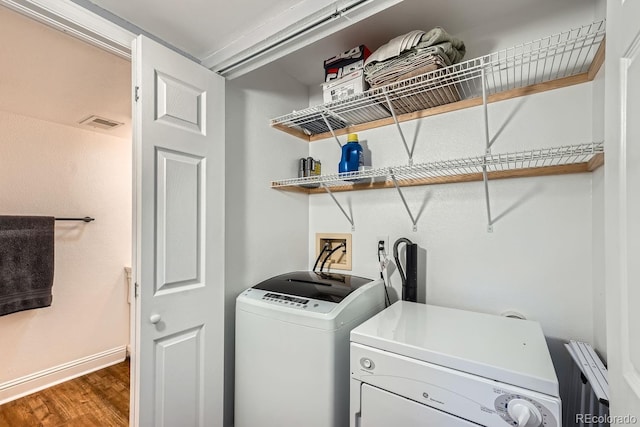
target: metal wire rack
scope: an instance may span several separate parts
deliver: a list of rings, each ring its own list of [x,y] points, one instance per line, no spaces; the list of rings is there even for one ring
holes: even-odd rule
[[[392,166],[360,171],[310,177],[282,179],[271,182],[271,187],[282,189],[333,187],[352,187],[373,182],[385,182],[389,183],[395,181],[401,185],[417,185],[435,182],[447,182],[447,178],[457,177],[483,173],[485,166],[489,174],[503,172],[528,170],[560,166],[586,164],[596,155],[604,153],[604,142],[569,145],[508,153],[492,154],[449,160],[421,163],[412,165]],[[533,174],[541,175],[540,170]]]
[[[405,80],[369,90],[346,99],[293,112],[271,120],[271,125],[309,136],[321,134],[348,127],[391,117],[423,110],[463,100],[482,97],[483,80],[487,96],[587,73],[605,36],[605,21],[603,20],[541,39],[519,45]]]

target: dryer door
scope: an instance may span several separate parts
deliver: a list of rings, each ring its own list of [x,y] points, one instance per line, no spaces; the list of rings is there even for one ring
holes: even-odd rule
[[[387,427],[391,426],[414,427],[475,427],[479,425],[452,415],[366,384],[362,384],[361,395],[361,427]]]

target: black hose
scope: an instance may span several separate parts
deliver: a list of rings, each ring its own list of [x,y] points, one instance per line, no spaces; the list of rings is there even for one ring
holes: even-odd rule
[[[404,243],[407,245],[413,244],[409,239],[405,238],[399,238],[394,244],[393,249],[393,253],[396,264],[401,278],[403,290],[406,285],[406,276],[399,259],[398,254],[398,247],[400,243]]]
[[[328,244],[325,244],[322,249],[320,253],[316,259],[312,270],[314,273],[316,269],[319,261],[322,256],[324,253],[328,248]]]
[[[326,257],[321,265],[320,272],[322,272],[325,264],[327,261],[331,256],[331,255],[339,249],[344,247],[345,248],[346,248],[346,244],[345,243],[341,243],[340,245],[330,251],[328,255]]]

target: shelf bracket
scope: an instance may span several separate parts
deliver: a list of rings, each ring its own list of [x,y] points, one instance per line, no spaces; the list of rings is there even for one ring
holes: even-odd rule
[[[486,204],[486,208],[488,221],[487,232],[493,232],[493,226],[491,213],[490,202],[489,190],[488,185],[488,181],[487,166],[483,164],[483,177],[485,194]]]
[[[321,115],[324,121],[331,133],[335,139],[339,147],[342,147],[342,145],[339,140],[333,129],[328,120],[326,116],[325,112],[321,112]]]
[[[491,148],[492,142],[490,141],[489,130],[488,117],[487,94],[486,69],[483,59],[482,64],[481,75],[483,110],[485,141],[485,152],[484,163],[482,170],[485,194],[487,215],[488,223],[487,228],[487,232],[493,232],[493,226],[491,213],[489,189],[488,185],[487,158],[491,153]]]
[[[396,115],[395,110],[390,100],[387,90],[385,88],[384,93],[383,91],[388,106],[404,146],[408,156],[408,165],[411,166],[413,165],[413,150],[409,148],[402,130]]]
[[[390,168],[390,176],[393,182],[395,187],[399,194],[406,210],[408,214],[413,225],[413,231],[417,233],[417,221],[414,217],[403,194],[392,170]]]
[[[481,72],[482,92],[483,112],[483,116],[484,124],[486,148],[487,152],[491,149],[492,143],[490,140],[489,131],[488,111],[487,92],[486,70],[483,59],[482,64]]]
[[[350,223],[351,225],[351,230],[355,232],[355,227],[354,222],[352,217],[347,214],[347,213],[335,197],[326,184],[322,183],[321,185],[325,190],[331,197],[340,210]]]

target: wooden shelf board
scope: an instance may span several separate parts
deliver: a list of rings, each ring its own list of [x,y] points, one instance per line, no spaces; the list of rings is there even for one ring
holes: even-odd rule
[[[487,98],[488,103],[496,102],[523,96],[530,95],[583,83],[590,81],[589,77],[591,70],[581,74],[510,90],[490,95]],[[404,114],[397,116],[399,122],[409,121],[450,112],[465,109],[482,105],[482,98],[476,97],[427,109]],[[334,130],[337,136],[353,133],[361,132],[365,130],[386,126],[395,124],[392,117],[386,118]],[[310,136],[299,130],[275,123],[272,127],[302,139],[308,142],[313,142],[333,137],[332,132],[327,132]]]
[[[573,76],[562,78],[546,82],[489,95],[486,102],[491,103],[534,94],[588,82],[588,73],[584,73]],[[478,106],[482,105],[482,97],[476,97],[427,109],[400,115],[397,116],[399,122],[404,122]],[[392,117],[381,119],[344,128],[335,130],[335,134],[339,136],[351,133],[355,133],[370,129],[395,124]],[[303,134],[305,140],[312,142],[332,137],[330,131],[325,133],[308,136]]]
[[[489,172],[487,177],[491,180],[524,177],[530,177],[558,175],[591,172],[604,164],[604,154],[596,154],[589,162],[585,162],[566,165],[548,166]],[[404,187],[465,182],[482,181],[483,179],[482,173],[474,173],[449,176],[414,179],[398,180],[398,185]],[[394,188],[393,182],[385,181],[375,182],[349,184],[330,187],[331,192],[358,191],[375,189]],[[316,188],[304,188],[294,185],[292,186],[274,187],[274,189],[310,194],[325,193],[324,189],[320,187]]]
[[[494,94],[488,96],[487,101],[491,103],[561,88],[592,81],[603,64],[605,57],[605,39],[603,39],[587,72],[568,77],[557,79],[520,88],[513,89]],[[404,114],[398,116],[398,121],[403,122],[473,107],[482,105],[481,97],[476,97],[427,109]],[[394,124],[393,117],[386,118],[334,130],[337,136],[343,135]],[[312,142],[333,137],[332,132],[327,132],[310,136],[301,131],[276,123],[272,127],[302,139],[308,142]]]

